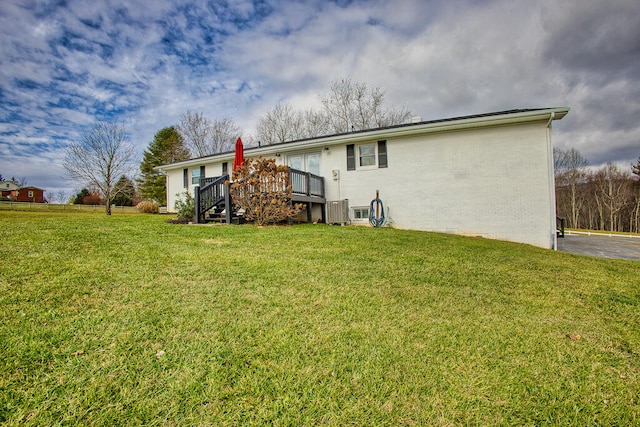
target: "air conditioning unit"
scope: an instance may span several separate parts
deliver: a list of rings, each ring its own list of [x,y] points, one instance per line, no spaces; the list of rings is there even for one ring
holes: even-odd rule
[[[344,225],[349,222],[349,210],[348,199],[342,199],[344,200],[330,201],[326,202],[327,208],[327,224],[339,224]]]

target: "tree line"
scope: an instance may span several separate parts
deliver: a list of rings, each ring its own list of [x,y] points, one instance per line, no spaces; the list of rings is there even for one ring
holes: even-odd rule
[[[640,232],[640,159],[628,169],[622,169],[613,163],[609,163],[595,170],[589,167],[588,161],[577,149],[571,148],[566,150],[554,149],[556,197],[556,210],[558,215],[565,218],[567,227],[582,229],[598,230],[614,232]]]

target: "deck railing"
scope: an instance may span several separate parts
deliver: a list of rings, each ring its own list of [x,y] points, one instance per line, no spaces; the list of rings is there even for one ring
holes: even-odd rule
[[[292,192],[295,194],[320,197],[325,198],[324,183],[324,178],[310,173],[290,168],[289,171],[289,175],[292,187]]]
[[[226,188],[225,183],[229,178],[229,174],[212,178],[202,178],[200,181],[200,186],[195,193],[195,206],[196,210],[195,215],[195,219],[196,223],[201,222],[205,213],[217,205],[225,200]]]

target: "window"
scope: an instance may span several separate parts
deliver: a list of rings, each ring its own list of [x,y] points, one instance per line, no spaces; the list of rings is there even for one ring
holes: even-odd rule
[[[183,186],[184,188],[188,188],[189,184],[188,177],[188,169],[184,168],[186,169],[183,169]]]
[[[369,144],[365,145],[361,145],[358,147],[359,157],[359,167],[376,166],[376,148],[375,144]]]
[[[33,198],[34,196],[34,192],[30,190],[29,192],[28,190],[28,196],[29,198]]]
[[[369,208],[367,207],[353,207],[352,210],[352,219],[355,220],[367,220],[369,217]]]
[[[360,145],[357,146],[358,159],[358,168],[372,168],[377,166],[379,168],[388,168],[388,161],[386,144],[386,140],[381,140],[376,143],[372,143]],[[347,170],[356,170],[356,144],[350,144],[346,146],[347,152]]]
[[[305,155],[306,163],[306,172],[316,175],[320,175],[320,153],[310,153]]]
[[[191,177],[192,175],[191,183],[194,185],[199,185],[200,183],[200,177],[204,178],[204,166],[202,166],[198,169],[194,169],[193,168]]]
[[[228,173],[228,162],[223,162],[222,165],[222,175],[227,175]]]
[[[291,168],[299,170],[303,170],[304,160],[304,159],[303,155],[291,155],[289,156],[288,157],[288,166]]]

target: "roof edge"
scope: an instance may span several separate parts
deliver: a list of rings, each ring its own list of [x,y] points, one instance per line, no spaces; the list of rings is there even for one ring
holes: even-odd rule
[[[257,156],[271,153],[297,150],[302,147],[309,148],[321,147],[340,144],[347,142],[358,142],[369,139],[411,136],[417,134],[422,134],[508,124],[513,123],[539,121],[559,120],[565,117],[570,111],[570,107],[550,107],[552,108],[517,109],[488,113],[401,124],[391,126],[316,137],[255,147],[249,147],[245,149],[245,154],[251,153]],[[202,164],[205,161],[212,160],[225,161],[234,159],[234,151],[230,151],[213,155],[191,159],[171,164],[158,166],[153,169],[164,171]]]

